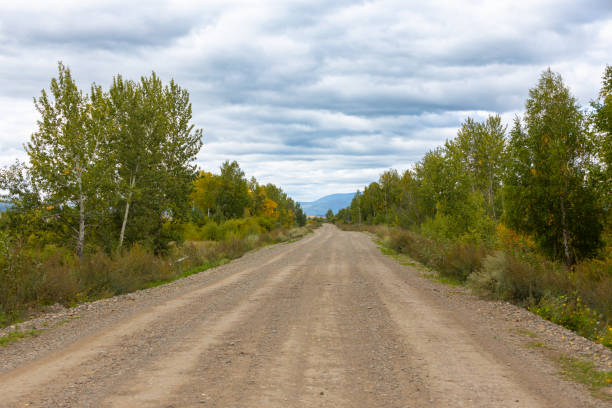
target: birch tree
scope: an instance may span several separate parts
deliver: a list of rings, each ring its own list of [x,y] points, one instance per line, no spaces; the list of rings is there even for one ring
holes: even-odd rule
[[[192,116],[192,110],[188,92],[172,81],[167,86],[163,86],[162,81],[154,73],[149,77],[142,77],[140,82],[126,81],[120,76],[115,77],[109,92],[114,128],[112,132],[112,148],[114,164],[114,179],[117,190],[117,207],[121,209],[118,248],[122,247],[125,240],[128,226],[136,204],[140,222],[135,222],[132,229],[132,240],[136,240],[160,227],[162,214],[178,219],[188,211],[189,198],[195,173],[195,168],[192,163],[202,145],[202,130],[194,130],[194,125],[190,123]],[[141,225],[143,220],[149,219],[148,225]]]
[[[58,77],[51,80],[49,93],[43,89],[40,97],[34,100],[35,106],[41,117],[38,121],[38,129],[31,137],[25,148],[30,160],[30,170],[33,182],[38,185],[48,207],[54,208],[56,216],[68,225],[74,238],[76,251],[79,257],[83,256],[87,231],[90,221],[100,213],[96,211],[103,207],[106,190],[107,164],[101,157],[102,149],[105,143],[105,132],[101,129],[102,123],[95,111],[96,107],[91,104],[90,97],[78,89],[69,69],[60,62],[58,66]]]
[[[587,170],[593,154],[593,145],[585,125],[585,118],[579,106],[560,76],[549,69],[543,72],[536,87],[530,90],[523,123],[517,120],[512,130],[509,145],[509,165],[506,177],[505,195],[507,210],[507,221],[511,227],[533,234],[543,249],[553,257],[563,259],[568,266],[581,258],[594,255],[601,245],[601,209],[595,193],[588,183]]]

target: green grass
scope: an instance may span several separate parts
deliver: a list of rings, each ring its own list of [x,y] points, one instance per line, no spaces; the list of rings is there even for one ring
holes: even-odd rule
[[[31,337],[35,337],[42,333],[42,330],[37,330],[33,329],[31,330],[22,332],[18,330],[11,332],[9,332],[6,336],[0,337],[0,346],[5,347],[12,343],[24,338]]]
[[[433,281],[447,285],[454,286],[463,286],[463,282],[460,280],[456,278],[451,276],[438,275],[432,278]]]
[[[513,331],[520,334],[527,336],[531,338],[537,338],[538,336],[537,334],[531,331],[523,329],[517,329],[515,330],[511,330]]]
[[[55,325],[54,327],[59,327],[70,322],[81,318],[81,316],[73,316],[62,320]]]
[[[23,316],[23,311],[14,311],[11,313],[4,312],[0,311],[0,328],[5,327],[11,324],[20,323],[24,321]]]
[[[423,265],[413,260],[409,256],[399,253],[391,248],[386,247],[380,239],[375,241],[381,253],[394,259],[404,266],[410,266],[422,272],[422,276],[432,281],[451,286],[463,286],[463,282],[453,276],[447,276],[434,272],[433,272]]]
[[[159,280],[153,281],[147,283],[146,288],[150,288],[159,286],[202,272],[206,270],[226,264],[232,260],[225,258],[210,262],[194,267],[188,269],[181,273],[174,276],[170,279]]]
[[[533,341],[534,342],[530,342],[525,345],[527,348],[534,349],[548,349],[548,346],[545,344],[541,342],[537,342]]]
[[[598,397],[608,400],[612,400],[612,394],[602,391],[612,385],[612,371],[602,371],[598,370],[593,362],[576,358],[563,356],[558,359],[561,365],[561,374],[565,377],[585,385]]]

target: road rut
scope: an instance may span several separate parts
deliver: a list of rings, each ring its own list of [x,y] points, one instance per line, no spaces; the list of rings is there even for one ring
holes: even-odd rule
[[[88,315],[7,348],[0,353],[0,407],[200,407],[561,407],[606,406],[580,387],[562,381],[518,350],[494,339],[489,325],[480,327],[476,311],[469,309],[469,302],[456,307],[432,292],[431,282],[425,281],[417,272],[382,255],[368,236],[326,225],[302,240],[255,251],[232,263],[200,274],[185,283],[151,290],[104,313]]]

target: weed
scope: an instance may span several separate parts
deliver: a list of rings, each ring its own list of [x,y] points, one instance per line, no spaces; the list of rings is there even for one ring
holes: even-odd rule
[[[598,370],[594,363],[590,361],[569,357],[563,356],[558,359],[561,365],[561,374],[567,378],[576,381],[585,385],[598,396],[612,401],[612,396],[600,392],[598,392],[612,384],[612,371],[602,371]]]
[[[524,329],[517,329],[512,331],[527,336],[531,338],[537,338],[538,336],[537,334],[531,331]]]
[[[560,296],[548,296],[542,297],[537,305],[530,307],[530,311],[537,314],[546,319],[575,331],[582,336],[598,342],[608,347],[612,347],[612,326],[607,325],[603,320],[603,315],[599,313],[595,310],[585,305],[580,297],[562,295]]]
[[[188,242],[179,247],[173,246],[162,256],[141,245],[136,245],[123,251],[110,254],[100,251],[89,252],[83,259],[79,259],[69,250],[49,246],[38,250],[28,249],[20,242],[4,242],[0,249],[0,328],[18,321],[26,309],[39,309],[41,305],[59,303],[69,306],[75,306],[80,303],[161,285],[225,263],[242,255],[250,249],[278,242],[297,239],[311,232],[316,225],[289,230],[269,230],[262,220],[234,220],[219,226],[212,222],[204,225],[205,231],[196,231],[197,227],[191,226],[190,236],[225,237],[220,241],[206,241]]]
[[[402,255],[407,254],[425,266],[437,270],[437,274],[424,274],[428,279],[455,285],[465,281],[479,295],[491,298],[507,300],[528,308],[544,318],[576,331],[583,336],[612,348],[612,258],[585,260],[568,270],[563,264],[549,260],[535,251],[535,245],[529,237],[520,236],[502,226],[498,226],[496,251],[468,242],[449,243],[440,239],[436,240],[408,230],[381,225],[360,227],[341,225],[343,229],[364,231],[378,237],[382,253],[393,257],[403,264],[409,264]]]
[[[546,349],[548,348],[544,343],[540,342],[530,342],[525,345],[527,348],[534,349]]]
[[[10,344],[24,338],[31,337],[35,337],[42,333],[42,330],[37,330],[33,329],[28,331],[22,331],[24,332],[18,330],[10,332],[6,335],[0,338],[0,346],[5,347]]]

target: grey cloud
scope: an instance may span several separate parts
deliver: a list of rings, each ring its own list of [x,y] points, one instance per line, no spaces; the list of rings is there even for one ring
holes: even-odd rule
[[[527,2],[506,1],[470,3],[465,2],[381,0],[371,2],[285,1],[256,2],[222,1],[203,2],[169,1],[84,3],[75,0],[56,7],[46,2],[0,7],[0,158],[3,163],[22,153],[20,147],[36,125],[30,103],[55,73],[58,59],[70,66],[82,89],[94,81],[105,86],[117,72],[131,79],[155,71],[165,80],[172,77],[191,92],[196,126],[204,128],[205,146],[198,158],[201,167],[214,171],[224,159],[238,160],[248,174],[280,185],[299,200],[310,200],[326,193],[351,191],[377,179],[379,172],[393,166],[404,169],[420,159],[425,152],[452,137],[467,115],[481,119],[497,111],[507,120],[522,109],[529,88],[535,84],[541,71],[549,66],[560,71],[583,104],[596,95],[599,79],[612,47],[612,7],[608,1],[581,2],[550,0]]]

